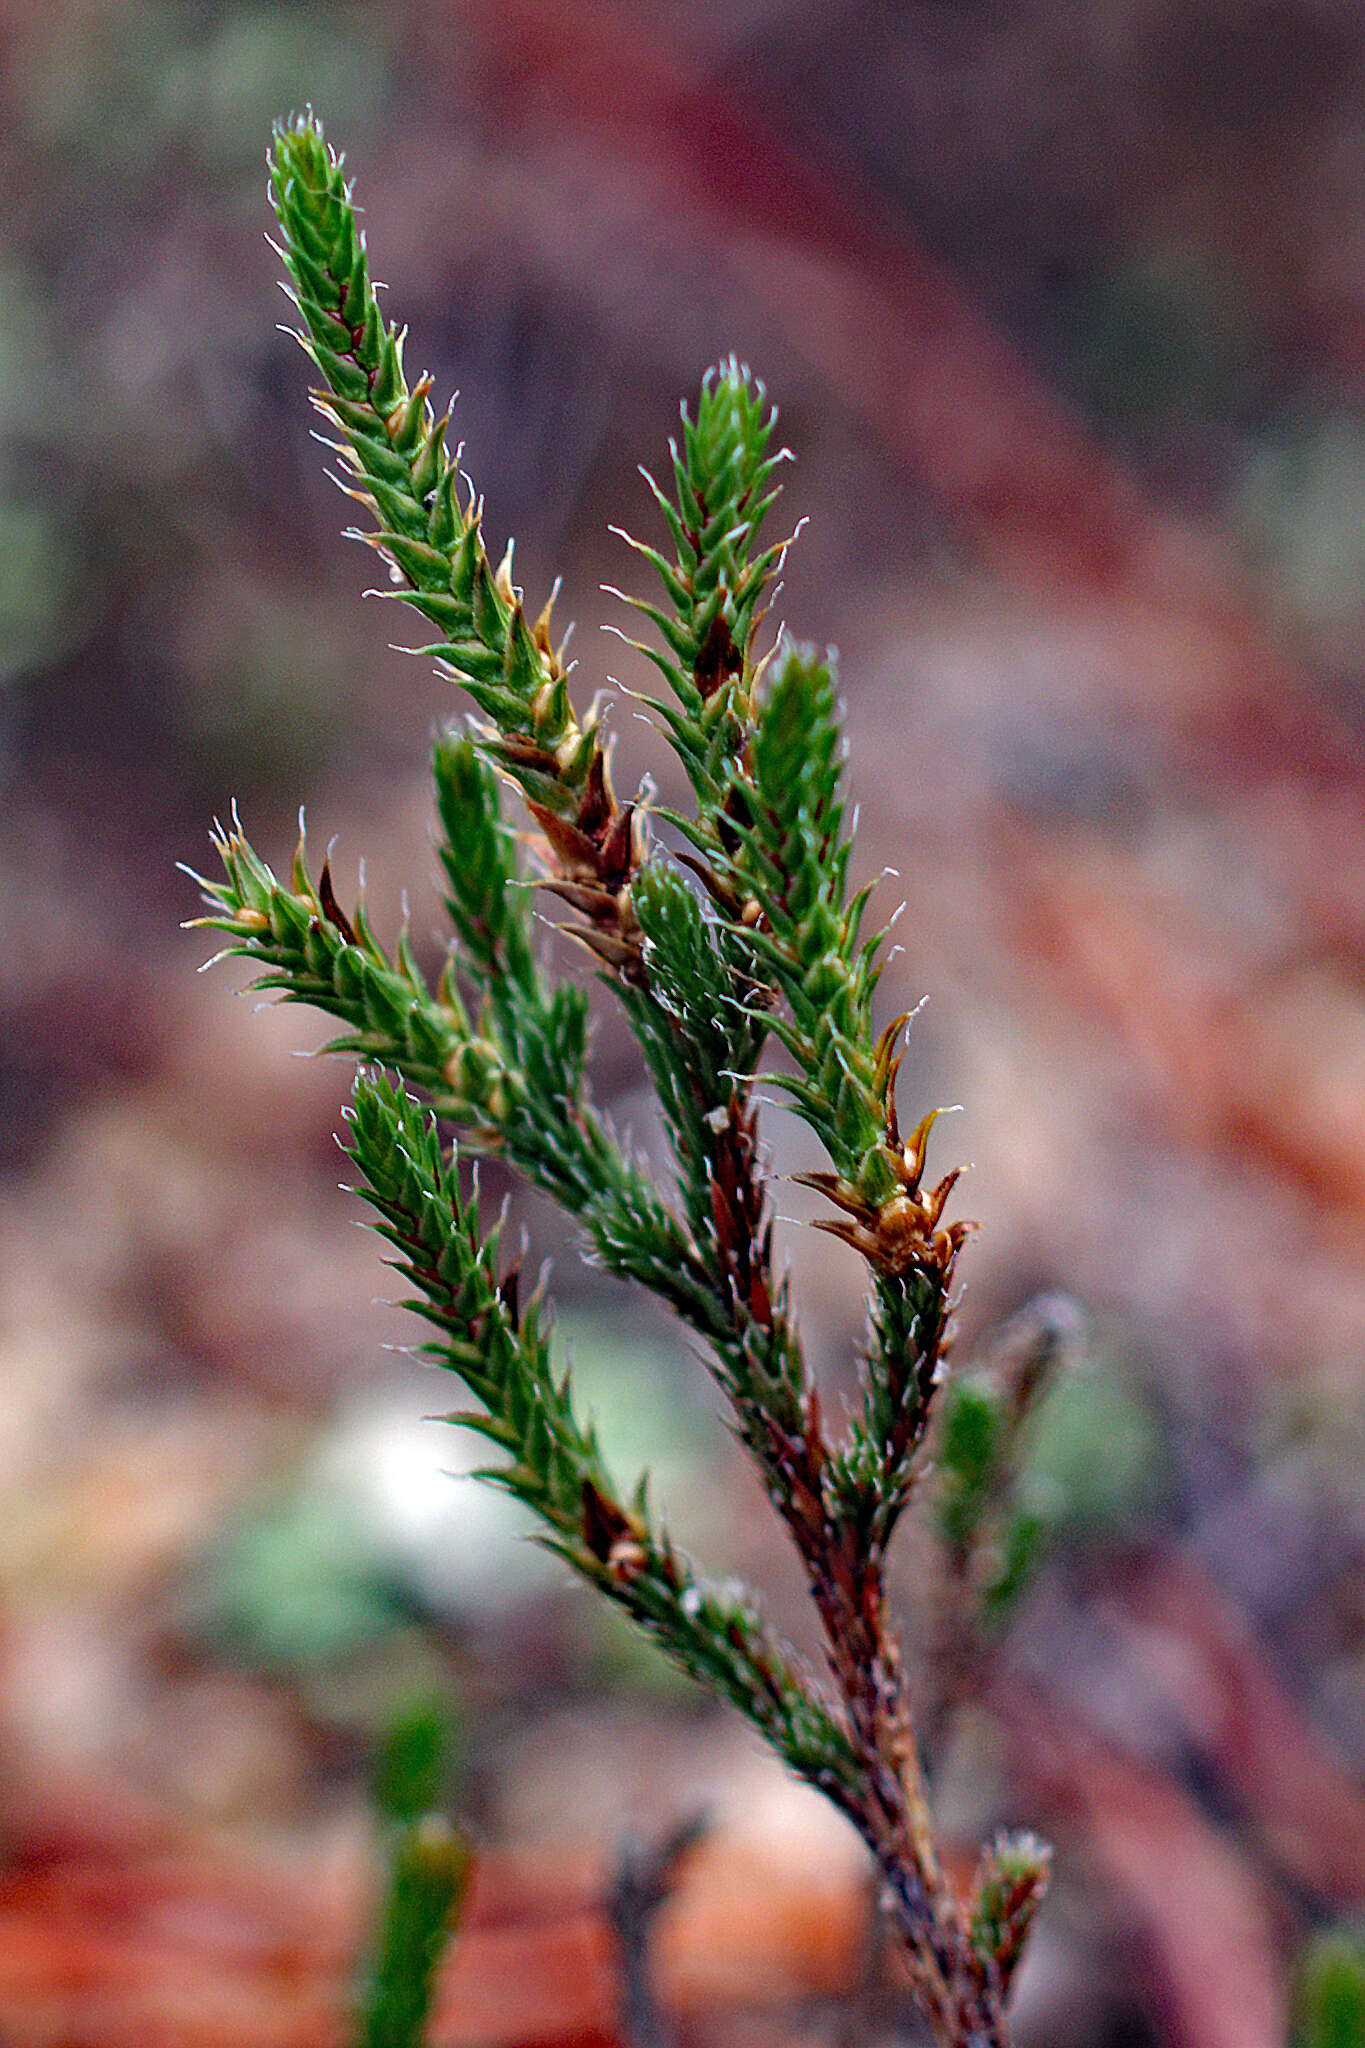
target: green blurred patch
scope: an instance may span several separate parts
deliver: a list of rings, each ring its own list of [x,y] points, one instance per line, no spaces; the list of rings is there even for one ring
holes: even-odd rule
[[[413,1609],[372,1520],[348,1492],[307,1486],[277,1499],[232,1530],[203,1571],[194,1604],[200,1632],[249,1662],[288,1672],[331,1662],[363,1650],[408,1624]]]
[[[24,437],[44,434],[61,422],[80,428],[80,408],[76,395],[67,389],[56,369],[61,357],[60,323],[40,281],[13,251],[0,255],[0,437],[6,444]]]
[[[472,1435],[422,1415],[461,1405],[458,1381],[434,1374],[429,1387],[406,1398],[366,1403],[338,1417],[312,1449],[296,1477],[231,1529],[202,1568],[192,1603],[198,1632],[254,1663],[298,1673],[367,1655],[425,1616],[491,1621],[563,1584],[560,1563],[528,1539],[534,1526],[516,1503],[473,1482],[471,1469],[490,1460],[487,1445]],[[559,1364],[572,1360],[576,1402],[597,1423],[608,1458],[627,1486],[646,1464],[653,1466],[670,1524],[685,1543],[707,1520],[707,1494],[701,1479],[716,1439],[702,1410],[691,1366],[635,1316],[566,1318],[555,1326]],[[588,1657],[619,1669],[626,1652],[593,1644]],[[653,1668],[648,1645],[631,1658],[632,1670]]]
[[[181,731],[207,779],[229,787],[283,788],[320,775],[347,731],[364,670],[364,649],[353,649],[330,613],[325,597],[285,598],[243,569],[206,569],[189,587],[176,654],[181,687],[174,707]]]
[[[70,394],[56,368],[61,358],[56,317],[31,272],[13,254],[0,258],[0,440],[5,452],[0,464],[0,685],[14,680],[56,658],[76,644],[91,615],[95,592],[74,545],[69,485],[62,472],[75,466],[50,457],[52,437],[66,430],[76,433],[79,423]]]
[[[650,1500],[684,1549],[704,1549],[715,1498],[707,1475],[715,1460],[717,1424],[708,1412],[707,1383],[696,1364],[637,1314],[610,1311],[594,1315],[558,1314],[555,1325],[557,1362],[572,1365],[576,1407],[595,1423],[610,1468],[625,1491],[633,1486],[641,1470],[650,1471]],[[579,1676],[590,1686],[643,1692],[662,1702],[697,1703],[698,1689],[617,1607],[586,1595],[578,1602],[576,1641],[583,1657]]]
[[[388,86],[392,19],[385,9],[371,6],[283,0],[277,5],[138,5],[102,11],[87,28],[48,39],[23,79],[27,122],[38,141],[80,151],[92,167],[135,170],[179,147],[188,150],[213,171],[259,165],[271,122],[282,110],[316,100],[353,134],[370,124]]]
[[[1098,1350],[1080,1369],[1059,1375],[1040,1401],[1030,1423],[1029,1442],[1019,1485],[1020,1505],[1044,1530],[1081,1536],[1123,1531],[1158,1509],[1167,1486],[1169,1465],[1164,1437],[1155,1414],[1139,1393],[1121,1359]]]
[[[415,1822],[442,1803],[452,1747],[453,1734],[448,1707],[436,1696],[424,1696],[409,1701],[387,1724],[375,1771],[372,1796],[381,1813],[392,1822]]]
[[[1315,627],[1355,626],[1365,611],[1365,420],[1341,410],[1303,413],[1282,422],[1263,444],[1246,472],[1234,509],[1279,603]]]
[[[609,1311],[590,1316],[559,1312],[554,1320],[557,1365],[571,1364],[576,1407],[596,1423],[610,1469],[627,1489],[642,1468],[649,1467],[660,1504],[678,1508],[684,1521],[688,1503],[715,1447],[715,1425],[708,1413],[707,1383],[699,1367],[644,1315]]]
[[[1236,285],[1196,251],[1151,248],[1090,273],[1066,301],[1064,343],[1074,389],[1092,411],[1119,424],[1170,423],[1237,414],[1248,403],[1264,377],[1265,347]]]
[[[932,1458],[932,1496],[939,1534],[955,1570],[964,1573],[977,1594],[977,1624],[990,1635],[1007,1625],[1047,1543],[1057,1538],[1083,1543],[1128,1532],[1162,1507],[1170,1491],[1170,1451],[1164,1429],[1121,1347],[1089,1326],[1083,1347],[1076,1339],[1082,1324],[1058,1324],[1054,1350],[1034,1354],[1035,1376],[988,1371],[952,1380],[942,1398]]]
[[[53,507],[4,494],[0,487],[0,685],[15,682],[57,658],[78,640],[89,610],[79,600],[80,578],[78,561],[61,514]]]
[[[1303,1960],[1295,2002],[1294,2048],[1361,2048],[1365,2041],[1365,1938],[1359,1929],[1335,1928],[1316,1937]]]
[[[966,1547],[987,1509],[998,1462],[1003,1427],[1000,1398],[993,1388],[967,1378],[950,1386],[945,1400],[938,1452],[939,1480],[938,1508],[941,1531],[951,1545]]]
[[[591,1315],[558,1313],[555,1325],[557,1363],[572,1365],[576,1407],[596,1425],[610,1469],[627,1492],[644,1469],[650,1472],[650,1501],[685,1551],[705,1553],[715,1514],[714,1471],[718,1423],[713,1416],[714,1397],[697,1363],[635,1312],[609,1310]],[[644,1694],[664,1705],[695,1706],[704,1696],[616,1606],[585,1594],[577,1602],[572,1654],[581,1658],[576,1675],[589,1687]],[[699,1559],[704,1570],[716,1560]]]

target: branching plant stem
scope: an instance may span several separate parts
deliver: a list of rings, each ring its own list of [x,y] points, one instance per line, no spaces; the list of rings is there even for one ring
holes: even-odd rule
[[[668,814],[687,851],[670,859],[651,838],[643,806],[616,798],[596,707],[577,713],[545,608],[531,620],[506,555],[495,569],[483,545],[483,506],[464,483],[425,380],[405,382],[401,335],[379,311],[341,162],[310,115],[276,129],[269,182],[303,345],[323,380],[313,395],[391,585],[442,637],[426,649],[465,691],[473,713],[437,739],[433,766],[453,943],[437,987],[429,987],[404,935],[389,954],[360,906],[344,911],[325,863],[315,884],[302,845],[289,883],[276,879],[236,824],[214,834],[223,876],[203,881],[209,924],[261,969],[260,984],[342,1021],[332,1047],[361,1061],[349,1118],[350,1155],[439,1361],[460,1377],[477,1406],[451,1417],[493,1443],[502,1460],[485,1475],[531,1509],[550,1548],[627,1613],[690,1675],[735,1706],[794,1772],[826,1794],[858,1829],[879,1868],[919,2000],[943,2048],[1008,2048],[1008,1983],[1046,1883],[1047,1853],[1028,1836],[986,1851],[969,1895],[957,1895],[940,1861],[916,1745],[910,1688],[886,1598],[886,1549],[918,1483],[918,1457],[944,1375],[953,1274],[967,1226],[944,1216],[957,1174],[923,1184],[932,1113],[903,1135],[895,1102],[903,1020],[873,1028],[882,935],[862,936],[868,890],[850,894],[838,698],[830,660],[783,638],[760,652],[765,596],[785,549],[760,537],[775,496],[774,416],[759,385],[733,360],[710,372],[672,450],[672,492],[649,481],[671,548],[639,547],[662,584],[662,603],[631,600],[656,638],[643,647],[666,686],[653,709],[691,787],[692,809]],[[576,1218],[592,1257],[661,1297],[703,1341],[736,1428],[800,1557],[825,1639],[827,1690],[775,1639],[749,1593],[706,1585],[656,1522],[645,1481],[623,1494],[551,1357],[545,1304],[497,1261],[497,1235],[461,1183],[460,1153],[499,1153]],[[856,1249],[869,1269],[869,1315],[861,1404],[840,1433],[830,1433],[773,1254],[772,1210],[760,1152],[756,1090],[765,1045],[776,1040],[790,1061],[777,1083],[819,1138],[829,1164],[807,1179],[831,1204],[821,1227]],[[664,1193],[592,1105],[586,997],[542,956],[522,862],[614,989],[641,1048],[673,1147],[676,1187]],[[982,1518],[969,1487],[947,1540],[962,1567]],[[503,786],[518,790],[532,830],[520,841],[501,820]]]

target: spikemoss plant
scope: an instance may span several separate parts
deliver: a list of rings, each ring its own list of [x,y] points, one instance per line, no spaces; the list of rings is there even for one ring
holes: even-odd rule
[[[316,880],[301,845],[290,879],[278,880],[234,825],[214,835],[224,874],[204,884],[211,925],[260,969],[260,985],[341,1021],[331,1047],[360,1061],[347,1127],[360,1187],[432,1333],[427,1352],[460,1377],[474,1404],[450,1418],[484,1435],[499,1453],[487,1476],[530,1508],[550,1546],[705,1687],[727,1699],[798,1776],[825,1793],[859,1831],[881,1872],[923,2010],[943,2045],[1004,2048],[1010,1980],[1046,1883],[1047,1853],[1027,1835],[988,1848],[965,1896],[944,1875],[924,1790],[910,1693],[885,1594],[886,1550],[917,1483],[919,1455],[943,1383],[954,1274],[967,1225],[946,1215],[957,1173],[926,1174],[932,1112],[903,1127],[895,1096],[904,1019],[873,1023],[883,937],[865,929],[868,888],[854,888],[837,690],[830,658],[782,636],[764,648],[764,602],[783,550],[763,537],[780,456],[763,388],[732,360],[709,373],[673,447],[669,488],[651,482],[663,544],[638,548],[657,580],[657,602],[634,601],[662,687],[652,709],[692,792],[687,811],[661,813],[683,850],[667,854],[640,804],[618,797],[596,705],[575,705],[547,606],[533,617],[513,580],[511,550],[495,566],[427,378],[407,383],[401,334],[380,313],[342,166],[311,116],[279,126],[270,156],[270,191],[304,346],[323,381],[314,395],[393,596],[430,622],[431,654],[473,707],[435,742],[433,767],[452,944],[437,986],[429,986],[404,936],[386,950],[360,908],[342,909],[325,862]],[[700,1340],[742,1440],[799,1555],[825,1638],[829,1678],[818,1684],[771,1632],[750,1594],[703,1581],[657,1521],[645,1481],[624,1492],[551,1360],[545,1300],[523,1294],[462,1167],[477,1154],[499,1155],[568,1211],[593,1259],[662,1298]],[[822,1223],[866,1262],[870,1307],[860,1402],[839,1427],[823,1411],[772,1247],[771,1202],[758,1141],[756,1083],[771,1040],[789,1055],[778,1083],[821,1142],[828,1164],[808,1181],[830,1204]],[[665,1188],[621,1141],[591,1099],[587,998],[537,943],[530,876],[595,959],[639,1042],[672,1144],[676,1174]],[[999,1507],[1001,1426],[988,1393],[962,1391],[944,1438],[943,1543],[964,1586],[975,1533]],[[517,833],[502,818],[509,790],[530,822]]]

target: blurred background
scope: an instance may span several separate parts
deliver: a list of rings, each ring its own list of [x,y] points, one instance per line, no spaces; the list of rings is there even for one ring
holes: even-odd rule
[[[330,2042],[365,1918],[371,1830],[364,1791],[377,1733],[405,1697],[439,1690],[457,1722],[450,1804],[485,1844],[481,1887],[437,2038],[508,2047],[615,2039],[613,1963],[598,1903],[615,1856],[705,1804],[713,1825],[659,1927],[662,1994],[685,2044],[905,2039],[904,2007],[877,1967],[859,1858],[840,1825],[573,1589],[459,1469],[471,1453],[421,1417],[454,1394],[411,1364],[333,1145],[345,1067],[293,1058],[327,1035],[320,1020],[230,1000],[235,968],[196,978],[206,935],[181,933],[210,821],[235,799],[258,847],[287,861],[301,799],[347,900],[363,855],[375,923],[440,952],[425,754],[451,698],[428,665],[390,650],[398,614],[361,600],[371,558],[344,544],[267,244],[263,159],[271,117],[311,101],[359,182],[375,271],[457,418],[496,552],[509,531],[531,601],[562,573],[583,696],[618,681],[619,787],[666,766],[625,697],[647,668],[599,627],[626,619],[599,584],[640,582],[609,521],[655,539],[644,484],[707,363],[734,349],[768,382],[795,454],[778,517],[808,520],[779,607],[800,634],[840,648],[863,874],[894,868],[877,901],[906,900],[885,1015],[926,997],[901,1082],[903,1110],[964,1103],[934,1137],[938,1165],[967,1159],[962,1357],[1044,1289],[1070,1297],[1079,1327],[1037,1454],[1050,1510],[1045,1556],[985,1695],[961,1718],[937,1797],[965,1850],[1000,1824],[1034,1824],[1057,1844],[1057,1884],[1019,1995],[1024,2048],[1279,2048],[1314,1938],[1365,1914],[1365,691],[1365,16],[1351,0],[746,0],[392,0],[384,7],[319,0],[4,0],[0,204],[0,1576],[0,2037],[17,2044]],[[575,1259],[550,1213],[512,1192],[533,1265],[553,1254],[564,1344],[621,1467],[646,1461],[708,1569],[752,1575],[806,1647],[800,1591],[685,1344]],[[850,1385],[862,1317],[858,1261],[789,1224],[802,1320],[833,1398]],[[615,1116],[651,1141],[641,1077],[604,1002],[597,1075]],[[789,1117],[767,1120],[775,1171],[811,1164]],[[902,1576],[907,1626],[923,1621],[913,1541]]]

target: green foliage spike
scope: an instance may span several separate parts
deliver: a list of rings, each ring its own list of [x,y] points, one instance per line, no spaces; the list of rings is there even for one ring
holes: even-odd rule
[[[384,1062],[425,1093],[441,1115],[467,1132],[477,1148],[501,1153],[582,1221],[596,1255],[607,1269],[655,1289],[703,1335],[714,1329],[717,1315],[690,1241],[645,1174],[624,1152],[592,1106],[586,1082],[587,1013],[582,991],[568,985],[547,991],[539,981],[510,1018],[497,1003],[491,1031],[474,1028],[449,970],[433,996],[405,939],[388,958],[359,907],[349,919],[336,902],[326,865],[316,887],[309,876],[303,842],[295,858],[292,888],[284,888],[235,823],[231,832],[214,831],[225,874],[219,881],[197,876],[211,913],[193,922],[230,936],[222,955],[241,955],[265,967],[254,985],[323,1011],[352,1027],[326,1049]]]
[[[901,1020],[874,1028],[881,934],[863,932],[869,889],[856,886],[832,662],[789,640],[760,650],[764,602],[784,550],[761,535],[775,495],[774,417],[761,385],[732,359],[709,373],[672,449],[672,493],[651,484],[672,549],[644,548],[663,599],[638,605],[660,637],[648,654],[668,685],[653,707],[692,787],[676,864],[650,839],[641,808],[615,798],[595,712],[578,719],[545,614],[528,620],[507,556],[494,568],[426,379],[405,380],[401,334],[379,311],[342,163],[310,115],[277,128],[269,172],[284,261],[349,492],[365,507],[396,596],[437,627],[436,655],[474,709],[436,739],[433,768],[451,946],[433,987],[404,937],[386,951],[363,913],[339,905],[326,864],[314,883],[302,846],[288,883],[278,880],[237,826],[214,835],[223,878],[202,882],[209,925],[287,1001],[310,1003],[345,1027],[331,1047],[360,1060],[348,1135],[363,1194],[430,1334],[427,1353],[462,1379],[470,1405],[451,1416],[492,1446],[487,1479],[523,1502],[545,1543],[640,1626],[682,1670],[739,1711],[795,1773],[825,1792],[860,1832],[886,1883],[920,2004],[942,2048],[1009,2048],[1005,1993],[1044,1886],[1047,1859],[1030,1837],[995,1846],[965,1901],[943,1879],[922,1781],[916,1708],[886,1596],[886,1550],[918,1486],[920,1448],[941,1401],[955,1264],[967,1226],[943,1217],[957,1175],[923,1185],[932,1112],[904,1135],[896,1102]],[[465,1155],[496,1153],[577,1220],[590,1258],[663,1299],[705,1344],[706,1362],[799,1559],[823,1634],[828,1690],[774,1638],[748,1591],[704,1582],[652,1516],[646,1478],[623,1496],[550,1353],[547,1306],[498,1263],[498,1232],[459,1178]],[[1032,1553],[1015,1452],[1022,1396],[972,1382],[949,1395],[933,1527],[953,1601],[945,1669],[926,1679],[924,1722],[936,1725],[1007,1612]],[[805,1177],[832,1205],[818,1226],[854,1249],[868,1268],[868,1339],[856,1412],[831,1430],[773,1251],[773,1206],[760,1139],[757,1066],[771,1034],[791,1063],[777,1083],[823,1144],[828,1168]],[[425,1813],[426,1794],[397,1809],[393,1884],[367,2012],[373,2048],[417,2043],[429,2003],[434,1961],[463,1880],[458,1848]],[[588,995],[538,938],[537,895],[555,906],[614,991],[643,1055],[674,1164],[671,1180],[624,1148],[592,1101]],[[511,784],[531,828],[514,834],[501,809]]]
[[[235,819],[231,831],[215,828],[212,841],[225,869],[221,881],[197,876],[210,910],[196,924],[225,933],[231,942],[222,953],[247,957],[265,969],[253,985],[326,1012],[351,1027],[326,1049],[389,1061],[440,1104],[444,1114],[475,1127],[497,1122],[507,1074],[501,1055],[491,1042],[475,1035],[456,991],[447,980],[439,997],[432,995],[404,937],[391,960],[378,942],[361,906],[349,918],[336,901],[327,862],[315,887],[308,870],[306,844],[302,836],[293,863],[292,887],[285,887],[252,848]]]
[[[875,944],[858,944],[865,894],[847,901],[848,842],[840,792],[842,747],[832,666],[809,649],[788,642],[780,651],[757,715],[750,770],[732,772],[754,814],[726,871],[749,921],[749,945],[785,1001],[788,1015],[767,1020],[799,1065],[798,1077],[784,1082],[800,1115],[817,1131],[837,1171],[874,1195],[889,1193],[893,1182],[877,1161],[884,1126],[869,1011],[876,983]]]
[[[388,1821],[387,1880],[375,1951],[363,1991],[355,2048],[422,2048],[434,1995],[438,1968],[451,1933],[462,1913],[473,1865],[470,1846],[436,1810],[446,1739],[445,1717],[435,1704],[423,1703],[400,1716],[389,1732],[374,1786],[375,1803]]]
[[[446,903],[467,970],[479,988],[511,1020],[517,1000],[538,995],[539,982],[534,960],[529,894],[521,886],[515,843],[502,821],[496,780],[470,739],[449,731],[436,741],[433,760],[437,806],[442,832],[439,853],[447,888]]]
[[[789,451],[770,452],[776,414],[768,408],[764,389],[733,356],[704,378],[694,417],[681,407],[682,443],[670,442],[674,488],[671,499],[646,471],[646,480],[675,546],[671,562],[657,549],[621,535],[654,568],[664,588],[668,609],[632,597],[626,600],[656,627],[664,648],[637,643],[668,681],[675,701],[651,700],[691,782],[699,814],[693,830],[716,851],[726,844],[731,765],[741,760],[750,734],[756,673],[755,641],[764,597],[787,543],[759,546],[759,531],[778,494],[772,476]]]
[[[308,115],[277,126],[270,162],[270,191],[307,350],[325,382],[314,402],[341,438],[336,446],[351,481],[346,486],[376,522],[363,536],[393,568],[401,596],[443,635],[435,649],[490,723],[489,750],[540,801],[565,815],[573,811],[600,752],[593,727],[581,728],[569,702],[562,664],[549,645],[548,616],[529,623],[510,574],[510,553],[495,570],[482,542],[482,503],[463,487],[455,457],[447,445],[449,415],[433,414],[428,377],[409,388],[403,368],[403,333],[384,319],[370,280],[366,250],[339,157],[328,148],[318,123]]]
[[[854,1768],[846,1740],[828,1709],[796,1678],[747,1599],[702,1586],[670,1542],[651,1527],[638,1488],[628,1508],[613,1485],[594,1430],[577,1419],[568,1375],[557,1377],[551,1362],[548,1327],[539,1297],[519,1300],[515,1274],[498,1274],[497,1227],[483,1228],[477,1198],[462,1198],[455,1161],[444,1154],[432,1120],[381,1076],[361,1072],[352,1097],[349,1150],[364,1180],[358,1191],[378,1213],[380,1233],[398,1250],[397,1266],[417,1292],[408,1304],[439,1332],[423,1352],[457,1373],[480,1406],[449,1418],[482,1435],[506,1456],[483,1475],[516,1498],[545,1526],[547,1542],[575,1569],[628,1611],[689,1674],[721,1692],[766,1734],[795,1771],[837,1796]]]
[[[737,993],[745,966],[728,932],[711,917],[676,869],[656,860],[643,869],[632,894],[643,939],[648,988],[627,993],[628,1008],[674,1139],[688,1213],[702,1234],[714,1228],[711,1197],[714,1163],[724,1138],[716,1110],[741,1096],[763,1035]]]
[[[381,1943],[365,1998],[358,2048],[420,2048],[434,1993],[437,1969],[462,1906],[470,1858],[464,1842],[437,1816],[432,1815],[402,1831],[394,1847],[381,1931]]]

